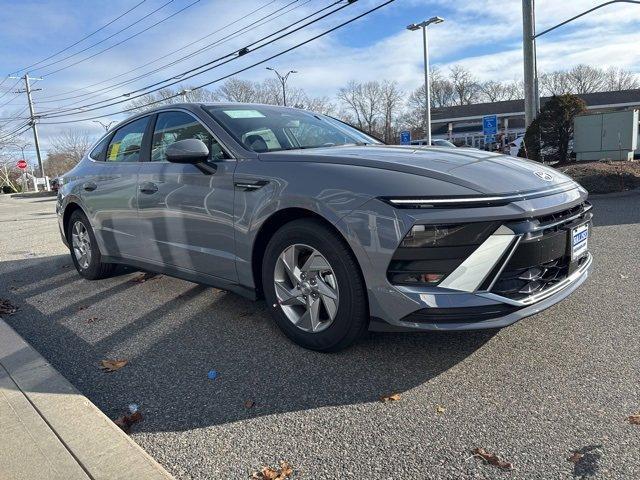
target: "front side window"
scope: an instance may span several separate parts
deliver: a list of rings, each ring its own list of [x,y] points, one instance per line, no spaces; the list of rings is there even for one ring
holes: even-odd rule
[[[205,108],[221,126],[226,130],[240,143],[248,149],[258,153],[271,151],[327,147],[352,144],[360,145],[365,144],[377,144],[381,142],[345,124],[325,116],[306,111],[259,105],[239,106],[211,106]]]
[[[177,141],[188,139],[197,139],[202,141],[209,149],[209,161],[216,161],[226,157],[220,145],[199,121],[187,113],[175,111],[176,112],[163,112],[158,114],[154,131],[152,146],[151,161],[166,161],[166,150],[168,146]]]
[[[139,161],[143,138],[149,121],[149,117],[145,117],[129,123],[117,130],[110,142],[107,150],[106,161],[111,162],[135,162]]]

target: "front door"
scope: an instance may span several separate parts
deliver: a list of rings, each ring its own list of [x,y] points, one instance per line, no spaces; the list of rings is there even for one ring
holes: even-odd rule
[[[137,187],[141,156],[144,150],[143,143],[151,117],[147,116],[132,121],[117,129],[112,136],[106,138],[91,152],[90,157],[95,163],[91,169],[92,175],[86,177],[81,193],[84,204],[103,254],[116,257],[129,258],[139,255],[140,248],[137,209]]]
[[[190,113],[176,110],[162,112],[157,115],[152,138],[150,161],[142,163],[138,178],[138,212],[145,259],[154,263],[221,278],[235,282],[237,278],[235,264],[233,216],[234,187],[233,178],[236,162],[227,155],[209,130]],[[209,147],[210,155],[206,170],[191,164],[179,164],[167,162],[165,152],[170,143],[189,138],[201,139]]]

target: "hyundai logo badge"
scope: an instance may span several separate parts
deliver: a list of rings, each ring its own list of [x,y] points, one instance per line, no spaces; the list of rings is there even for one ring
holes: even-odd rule
[[[546,172],[542,171],[535,171],[534,174],[540,178],[546,181],[551,181],[553,180],[553,176],[550,174]]]

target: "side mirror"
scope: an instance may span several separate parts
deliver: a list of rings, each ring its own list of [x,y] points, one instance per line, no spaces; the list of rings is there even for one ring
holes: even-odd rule
[[[209,159],[209,149],[201,140],[195,139],[185,139],[174,142],[167,147],[165,154],[168,161],[173,163],[194,164],[205,162]]]

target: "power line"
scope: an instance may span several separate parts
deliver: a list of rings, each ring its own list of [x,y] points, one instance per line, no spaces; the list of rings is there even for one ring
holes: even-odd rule
[[[211,48],[222,44],[235,37],[252,26],[261,26],[293,10],[310,2],[312,0],[308,0],[286,11],[282,11],[300,0],[293,0],[283,7],[281,7],[265,16],[221,38],[198,49],[184,57],[178,59],[140,75],[96,90],[81,94],[52,100],[56,96],[65,95],[94,86],[102,84],[130,73],[150,65],[181,51],[209,37],[250,16],[260,10],[273,3],[278,0],[273,0],[236,20],[192,42],[155,59],[140,66],[115,76],[103,81],[95,83],[86,87],[77,89],[60,94],[38,99],[39,103],[53,103],[85,97],[83,101],[100,96],[100,92],[108,92],[157,72],[193,57]],[[74,102],[58,108],[64,108],[80,102]]]
[[[114,23],[118,20],[137,8],[141,5],[147,1],[143,0],[131,8],[107,23],[96,30],[78,40],[72,44],[60,50],[41,60],[37,62],[22,68],[13,72],[14,75],[18,74],[23,71],[26,71],[33,67],[38,65],[70,49],[104,29]]]
[[[2,132],[0,132],[0,142],[6,142],[8,139],[13,138],[22,134],[26,132],[30,127],[29,122],[26,122],[11,132],[2,134]],[[23,129],[26,129],[20,133],[16,133]]]
[[[200,89],[221,81],[260,65],[270,61],[294,50],[343,27],[394,2],[396,0],[387,0],[387,1],[375,7],[370,9],[359,15],[317,35],[297,44],[269,57],[227,75],[191,88],[191,91]],[[115,115],[132,111],[141,108],[139,106],[129,108],[119,111],[92,117],[73,120],[46,122],[42,124],[60,124],[81,122]],[[179,93],[145,104],[145,106],[149,106],[164,102],[169,99],[178,97],[181,93]]]
[[[57,73],[84,62],[101,54],[138,36],[181,13],[202,0],[195,0],[179,10],[155,23],[132,35],[114,44],[80,60],[52,71],[45,74],[47,76]]]
[[[250,50],[249,47],[261,42],[283,31],[287,30],[298,23],[316,15],[342,2],[344,0],[338,0],[333,3],[279,30],[249,44],[238,51],[234,51],[201,65],[188,70],[180,74],[141,88],[121,96],[129,96],[133,93],[146,91],[146,93],[141,93],[132,97],[115,101],[117,97],[88,104],[78,107],[53,111],[49,114],[43,112],[42,117],[52,118],[66,116],[68,112],[80,110],[84,112],[98,110],[110,106],[126,102],[154,92],[202,74],[219,67],[239,58],[247,53],[252,52],[265,47],[275,42],[327,17],[355,3],[353,0],[347,0],[346,4],[335,9],[292,30]],[[113,102],[100,106],[95,106],[109,101]],[[152,88],[164,83],[167,83],[157,88]],[[197,72],[196,71],[204,68],[204,70]],[[218,65],[211,65],[220,62]]]
[[[267,3],[233,22],[214,31],[188,44],[173,51],[156,58],[153,60],[142,65],[116,75],[105,80],[64,92],[39,98],[39,102],[43,103],[46,101],[60,101],[75,98],[77,98],[77,96],[63,98],[55,100],[48,100],[58,97],[71,94],[81,90],[86,90],[92,87],[103,84],[132,72],[136,71],[147,66],[176,53],[198,42],[215,34],[231,25],[236,23],[279,0],[272,0]],[[82,95],[87,95],[96,92],[89,92]]]
[[[8,88],[8,89],[5,93],[1,94],[0,95],[0,99],[7,95],[8,93],[12,92],[15,87],[17,86],[20,81],[20,79],[18,79],[12,86]],[[15,96],[5,103],[1,105],[0,104],[0,108],[5,105],[7,104],[14,99],[19,95],[15,95]]]
[[[125,27],[102,39],[74,53],[34,69],[34,71],[41,70],[60,63],[66,60],[74,57],[110,39],[136,25],[140,22],[153,15],[157,12],[173,2],[175,0],[169,0],[163,4],[143,17],[129,24]],[[51,75],[50,71],[47,75]]]
[[[181,13],[201,1],[202,0],[196,0],[181,9],[136,33],[114,44],[95,53],[70,64],[47,73],[44,75],[46,76],[54,74],[84,62],[104,53],[146,32]]]

